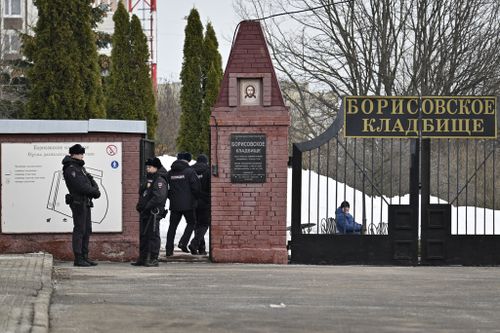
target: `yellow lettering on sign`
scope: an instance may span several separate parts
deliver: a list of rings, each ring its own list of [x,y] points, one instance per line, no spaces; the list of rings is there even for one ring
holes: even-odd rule
[[[357,103],[357,99],[346,98],[347,104],[347,114],[357,114],[359,110]]]
[[[471,103],[471,108],[472,112],[474,115],[478,115],[482,113],[483,111],[483,105],[482,101],[478,99],[473,99]]]
[[[457,100],[455,99],[449,99],[446,104],[446,108],[449,115],[450,114],[452,115],[457,113]],[[453,102],[453,107],[452,105]]]
[[[436,130],[438,132],[447,132],[449,131],[448,127],[449,121],[449,119],[437,119],[437,123]]]
[[[374,106],[373,101],[369,99],[366,99],[361,102],[361,111],[365,114],[370,114],[373,112]]]
[[[373,132],[376,130],[373,127],[373,122],[375,121],[374,119],[364,118],[363,119],[363,128],[362,132]]]
[[[434,128],[433,119],[429,119],[427,118],[422,120],[423,124],[422,128],[422,132],[433,132],[434,130]]]
[[[410,99],[409,99],[407,103],[407,112],[410,114],[414,115],[418,113],[418,106],[419,100],[414,98]],[[401,114],[403,114],[402,112]]]
[[[473,119],[472,133],[473,132],[484,132],[484,120],[482,119]]]
[[[484,114],[487,115],[494,115],[495,111],[495,100],[493,99],[487,99],[483,102],[485,103],[484,108]]]
[[[389,105],[389,103],[387,99],[378,99],[377,102],[377,110],[376,114],[380,114],[379,115],[383,114],[384,109]]]
[[[432,113],[434,109],[433,101],[429,99],[424,99],[422,102],[422,113],[428,115]]]
[[[405,134],[406,136],[410,135],[408,134],[414,132],[417,136],[418,134],[418,119],[408,119],[408,126],[406,131]]]
[[[404,114],[403,101],[400,99],[392,99],[392,109],[391,114],[394,115],[398,115],[396,114],[402,115]]]
[[[444,99],[436,99],[435,104],[435,114],[437,115],[441,115],[445,113],[446,112],[445,101]]]
[[[392,130],[392,132],[404,132],[404,129],[400,119],[396,119],[394,126]]]
[[[470,113],[469,105],[470,101],[467,99],[460,99],[459,102],[459,107],[458,114],[462,115],[464,114],[469,115]]]

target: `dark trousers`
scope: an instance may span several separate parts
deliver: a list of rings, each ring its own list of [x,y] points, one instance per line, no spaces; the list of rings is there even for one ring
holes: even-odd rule
[[[140,238],[139,249],[141,258],[146,258],[149,252],[150,258],[157,259],[159,254],[160,247],[161,241],[159,234],[159,216],[154,224],[154,216],[150,212],[146,213],[140,213]]]
[[[75,255],[87,255],[89,252],[89,239],[92,232],[91,215],[91,209],[87,205],[77,204],[71,204],[70,207],[72,211],[74,228],[73,227],[72,241],[72,245],[73,251]]]
[[[183,234],[179,242],[179,246],[187,246],[190,239],[192,233],[195,227],[196,219],[194,210],[187,211],[170,211],[170,223],[169,228],[167,233],[166,250],[167,253],[173,253],[174,245],[174,240],[177,228],[182,216],[184,216],[187,224]]]
[[[200,209],[196,209],[196,218],[195,235],[191,243],[191,247],[201,251],[205,251],[206,247],[204,237],[210,225],[210,221],[211,217],[209,208],[204,208]]]

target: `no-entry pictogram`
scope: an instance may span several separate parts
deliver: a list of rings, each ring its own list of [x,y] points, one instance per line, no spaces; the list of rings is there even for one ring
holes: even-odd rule
[[[113,156],[117,154],[118,148],[114,145],[109,145],[106,147],[106,151],[108,155]]]

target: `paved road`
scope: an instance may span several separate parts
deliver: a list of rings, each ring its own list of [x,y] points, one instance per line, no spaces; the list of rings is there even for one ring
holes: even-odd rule
[[[55,287],[50,310],[51,332],[289,332],[500,332],[500,268],[452,267],[400,267],[257,265],[191,263],[162,263],[159,268],[136,268],[123,263],[102,263],[94,268],[75,268],[69,263],[56,263],[54,271]]]
[[[52,288],[51,282],[52,266],[52,255],[41,253],[38,254],[0,255],[0,332],[47,332],[49,323],[48,310]]]

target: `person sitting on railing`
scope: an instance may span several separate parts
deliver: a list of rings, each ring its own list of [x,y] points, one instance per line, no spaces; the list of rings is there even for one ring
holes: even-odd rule
[[[355,234],[361,234],[362,225],[355,222],[352,216],[349,212],[350,208],[350,202],[344,201],[336,211],[336,218],[337,234],[346,234],[350,233]]]

